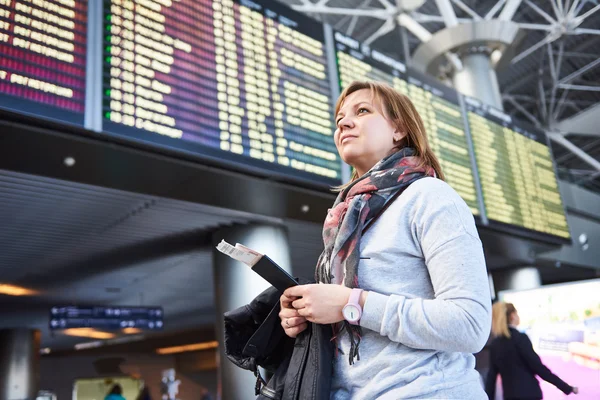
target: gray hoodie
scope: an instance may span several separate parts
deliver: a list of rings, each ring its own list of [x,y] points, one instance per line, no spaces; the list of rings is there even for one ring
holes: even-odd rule
[[[474,368],[475,360],[472,354],[481,350],[489,336],[491,321],[491,300],[482,245],[478,236],[473,217],[467,205],[451,187],[439,179],[423,178],[410,185],[390,206],[365,234],[361,241],[360,258],[358,273],[359,287],[369,292],[360,323],[364,334],[359,348],[360,360],[349,366],[349,342],[346,335],[342,335],[338,345],[342,351],[335,359],[331,396],[333,400],[350,399],[486,399],[479,375]]]

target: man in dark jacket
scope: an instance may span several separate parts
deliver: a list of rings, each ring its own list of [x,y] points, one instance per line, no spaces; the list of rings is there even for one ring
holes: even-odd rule
[[[333,356],[333,346],[331,340],[331,327],[314,324],[294,339],[289,338],[282,329],[278,315],[280,310],[279,300],[281,293],[272,286],[259,295],[249,304],[232,311],[225,313],[225,352],[228,358],[239,367],[252,371],[258,377],[255,392],[259,399],[295,400],[300,399],[314,400],[329,399]],[[259,365],[272,375],[266,385],[258,370]]]

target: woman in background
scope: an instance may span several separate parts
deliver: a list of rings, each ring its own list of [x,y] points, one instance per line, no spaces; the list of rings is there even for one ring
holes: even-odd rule
[[[341,94],[336,106],[334,142],[342,159],[355,168],[351,181],[340,189],[338,197],[325,220],[323,234],[325,248],[316,267],[317,284],[295,286],[285,291],[281,298],[281,324],[287,335],[293,338],[307,328],[307,322],[332,325],[339,350],[335,356],[333,370],[325,369],[320,374],[332,374],[330,399],[405,399],[410,398],[463,399],[481,399],[485,397],[472,353],[478,352],[487,340],[491,319],[491,304],[483,250],[470,209],[458,194],[444,181],[439,162],[429,146],[421,118],[409,98],[385,84],[372,82],[353,82]]]
[[[490,366],[486,381],[486,391],[490,400],[495,400],[496,377],[500,374],[502,381],[504,400],[538,400],[543,398],[541,389],[536,375],[555,386],[567,395],[572,393],[577,394],[578,389],[567,384],[554,374],[542,363],[540,358],[535,352],[527,335],[520,332],[515,328],[521,321],[513,303],[496,302],[493,306],[492,334],[494,338],[490,346]]]

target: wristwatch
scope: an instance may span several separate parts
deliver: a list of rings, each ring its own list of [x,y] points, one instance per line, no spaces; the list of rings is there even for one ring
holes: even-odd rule
[[[362,309],[359,303],[360,297],[364,289],[353,288],[350,295],[348,302],[342,309],[342,314],[346,321],[353,325],[358,325],[362,314]]]

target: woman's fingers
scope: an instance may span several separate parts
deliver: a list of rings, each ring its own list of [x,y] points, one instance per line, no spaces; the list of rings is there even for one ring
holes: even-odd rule
[[[285,295],[280,296],[280,300],[281,308],[293,308],[291,303],[297,299],[297,297],[289,297]]]
[[[305,322],[290,328],[285,328],[284,326],[284,330],[287,336],[294,338],[300,333],[307,329],[307,323]],[[282,322],[282,325],[284,325],[284,322]]]
[[[294,317],[292,318],[288,318],[283,321],[283,325],[287,328],[293,327],[306,323],[306,318],[302,317]]]
[[[282,320],[284,319],[296,317],[300,316],[297,310],[296,310],[292,308],[282,308],[280,311],[279,316]]]

